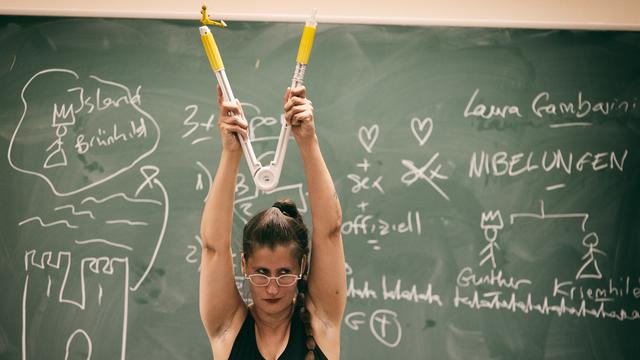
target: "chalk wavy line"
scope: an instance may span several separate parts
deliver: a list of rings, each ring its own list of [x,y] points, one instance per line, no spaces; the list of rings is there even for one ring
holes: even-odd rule
[[[91,211],[76,211],[75,207],[73,205],[69,204],[69,205],[60,206],[55,208],[54,211],[57,211],[66,208],[70,208],[73,215],[86,215],[90,216],[94,221],[96,219]]]
[[[89,239],[87,240],[75,240],[74,242],[77,244],[82,245],[94,243],[101,243],[116,247],[122,248],[130,251],[134,250],[130,247],[126,245],[113,242],[103,239]]]
[[[17,225],[21,226],[26,223],[36,220],[39,222],[42,227],[48,227],[60,224],[63,224],[69,228],[70,228],[74,229],[79,227],[75,225],[71,225],[67,220],[62,220],[49,223],[44,223],[42,219],[39,217],[34,217],[23,220]]]
[[[120,197],[127,201],[131,202],[146,203],[150,203],[155,204],[161,206],[162,204],[160,201],[148,199],[137,199],[131,198],[122,193],[118,193],[106,197],[102,199],[97,199],[94,197],[88,197],[82,200],[81,203],[84,204],[85,202],[92,201],[96,203],[103,203],[114,198],[119,197]]]
[[[137,222],[123,219],[118,219],[116,220],[107,220],[106,223],[109,224],[116,224],[123,223],[128,225],[137,226],[137,225],[146,226],[148,225],[148,223],[140,221]]]

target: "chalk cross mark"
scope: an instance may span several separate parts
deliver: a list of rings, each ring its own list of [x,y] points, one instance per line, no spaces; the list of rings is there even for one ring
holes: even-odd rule
[[[401,177],[401,181],[408,186],[409,186],[416,182],[417,180],[422,179],[425,181],[443,197],[448,201],[450,200],[446,193],[435,183],[433,179],[447,180],[448,177],[439,173],[442,165],[438,164],[436,168],[430,171],[430,168],[440,154],[436,153],[425,165],[419,168],[415,165],[413,161],[404,159],[400,162],[410,170]],[[425,173],[429,170],[429,176]]]

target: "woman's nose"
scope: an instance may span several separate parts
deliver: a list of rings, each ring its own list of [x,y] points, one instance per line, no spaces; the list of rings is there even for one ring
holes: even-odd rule
[[[279,289],[278,290],[278,286],[275,280],[273,279],[272,279],[267,286],[266,290],[268,294],[273,295],[277,294]]]

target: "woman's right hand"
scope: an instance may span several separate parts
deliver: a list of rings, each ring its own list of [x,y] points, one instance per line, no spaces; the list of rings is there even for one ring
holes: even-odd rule
[[[243,151],[237,134],[247,141],[248,138],[248,127],[240,104],[236,99],[236,102],[225,102],[223,96],[220,86],[218,84],[217,89],[217,102],[220,109],[220,114],[217,122],[223,148],[223,150],[234,152]]]

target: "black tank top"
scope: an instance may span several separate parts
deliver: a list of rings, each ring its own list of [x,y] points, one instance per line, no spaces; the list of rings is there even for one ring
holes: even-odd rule
[[[255,321],[249,309],[247,315],[239,332],[234,342],[229,359],[230,360],[264,360],[258,349],[255,334]],[[277,360],[303,360],[307,352],[306,341],[306,336],[304,332],[304,326],[296,311],[291,319],[289,340],[285,349]],[[317,345],[314,352],[315,360],[326,360],[326,357]]]

